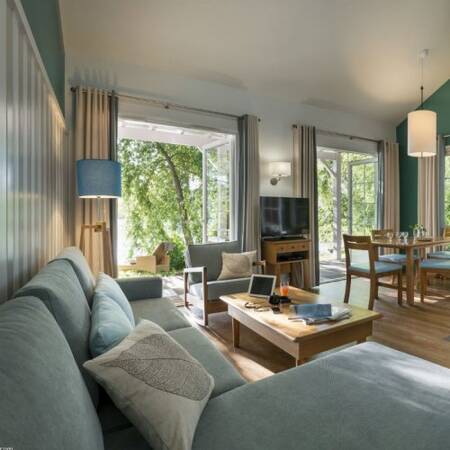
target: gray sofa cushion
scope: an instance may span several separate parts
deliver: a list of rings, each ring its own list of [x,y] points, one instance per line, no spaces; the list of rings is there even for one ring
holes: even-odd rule
[[[214,397],[244,384],[245,380],[240,375],[234,367],[225,358],[211,342],[197,329],[190,327],[169,332],[169,335],[177,341],[181,345],[195,358],[200,362],[203,366],[214,378],[215,384],[211,397]]]
[[[131,301],[152,298],[158,298],[162,297],[163,284],[161,277],[135,277],[131,278],[127,278],[115,279],[130,302]]]
[[[234,294],[243,292],[247,292],[249,286],[250,278],[244,278],[240,279],[222,280],[215,281],[211,281],[207,283],[208,287],[208,300],[216,300],[220,298],[220,296],[225,295]],[[203,287],[202,283],[199,283],[190,285],[190,293],[198,297],[203,298]]]
[[[57,260],[46,266],[24,286],[15,293],[15,297],[31,296],[40,299],[47,307],[54,317],[66,337],[75,359],[84,377],[95,404],[98,402],[98,388],[95,382],[82,366],[85,361],[91,358],[89,350],[90,310],[84,293],[72,266],[67,260]]]
[[[62,259],[68,261],[72,266],[77,276],[88,301],[88,303],[91,307],[95,285],[95,278],[84,255],[78,247],[67,247],[60,252],[53,260],[58,260]]]
[[[166,331],[170,331],[179,328],[190,327],[191,325],[184,315],[177,308],[169,298],[160,298],[158,299],[149,299],[139,300],[131,302],[131,305],[135,318],[137,324],[140,319],[146,319],[154,322],[160,326]]]
[[[435,450],[448,448],[450,440],[450,370],[374,343],[364,343],[314,361],[308,364],[238,388],[210,400],[197,427],[193,450],[227,450],[233,448],[252,450],[279,449],[288,450],[305,450],[328,449],[339,450],[382,449]]]
[[[207,267],[207,277],[208,281],[216,280],[221,272],[222,266],[222,252],[231,253],[237,253],[241,251],[241,247],[239,241],[229,241],[231,242],[226,242],[210,244],[194,244],[188,245],[185,257],[187,267]],[[191,280],[193,283],[197,283],[201,282],[201,274],[191,274]]]
[[[66,340],[54,319],[42,302],[36,299],[24,297],[6,302],[0,308],[0,446],[22,450],[44,449],[49,450],[103,450],[103,444],[101,427],[93,404]]]

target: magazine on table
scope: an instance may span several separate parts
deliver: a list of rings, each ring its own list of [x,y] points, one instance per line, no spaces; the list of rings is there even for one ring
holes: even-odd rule
[[[288,318],[291,320],[301,320],[309,324],[314,324],[332,321],[338,321],[352,317],[351,316],[351,309],[345,306],[337,306],[329,304],[300,304],[291,306],[294,311],[295,315]]]

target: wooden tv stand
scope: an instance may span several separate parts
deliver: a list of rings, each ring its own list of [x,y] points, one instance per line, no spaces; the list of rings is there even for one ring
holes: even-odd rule
[[[280,274],[285,273],[291,273],[293,264],[303,264],[304,289],[311,289],[309,264],[311,247],[311,239],[286,239],[284,240],[262,240],[262,259],[266,261],[266,273],[277,276],[277,285],[279,284],[280,278]]]

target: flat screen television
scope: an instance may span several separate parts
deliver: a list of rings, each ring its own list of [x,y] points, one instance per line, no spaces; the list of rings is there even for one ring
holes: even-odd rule
[[[263,239],[276,238],[280,238],[299,237],[305,234],[309,234],[309,199],[296,197],[272,197],[262,196],[260,199],[261,221],[261,235]]]

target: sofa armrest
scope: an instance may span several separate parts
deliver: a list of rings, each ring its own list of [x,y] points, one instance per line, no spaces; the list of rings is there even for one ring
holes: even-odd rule
[[[138,277],[134,278],[127,278],[115,279],[125,294],[129,301],[141,300],[151,298],[162,298],[162,279],[159,277]]]

